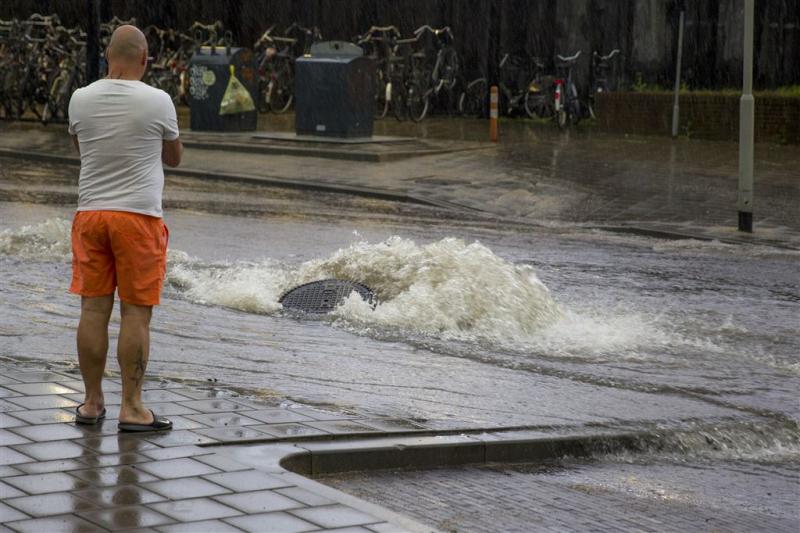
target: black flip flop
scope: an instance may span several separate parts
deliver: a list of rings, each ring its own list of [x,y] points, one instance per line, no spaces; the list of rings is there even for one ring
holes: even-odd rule
[[[158,417],[151,409],[150,411],[153,416],[153,422],[150,424],[143,424],[119,422],[118,429],[121,432],[145,432],[164,431],[171,430],[173,425],[171,421],[162,417]]]
[[[105,419],[106,415],[106,410],[104,407],[99,415],[94,417],[82,415],[80,413],[80,408],[86,404],[81,404],[76,407],[76,413],[75,422],[76,424],[91,425],[95,425]]]

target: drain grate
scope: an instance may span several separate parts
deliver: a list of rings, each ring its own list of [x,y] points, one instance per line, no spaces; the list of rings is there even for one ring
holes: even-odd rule
[[[327,279],[304,284],[294,288],[283,294],[279,301],[285,309],[301,311],[306,313],[323,314],[331,311],[348,297],[354,291],[374,307],[377,302],[373,291],[364,285],[356,282],[334,279]]]

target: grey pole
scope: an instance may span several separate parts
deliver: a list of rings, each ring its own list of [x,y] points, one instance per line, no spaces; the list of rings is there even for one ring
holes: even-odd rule
[[[743,93],[740,102],[739,168],[738,197],[737,205],[738,211],[738,231],[753,232],[753,214],[752,210],[753,200],[754,132],[754,98],[752,94],[753,40],[754,30],[754,0],[745,0],[744,7]]]
[[[676,66],[676,70],[674,94],[674,100],[672,122],[672,137],[674,138],[678,137],[679,118],[679,99],[682,57],[682,52],[684,25],[684,12],[682,9],[680,12],[678,36],[678,44]]]

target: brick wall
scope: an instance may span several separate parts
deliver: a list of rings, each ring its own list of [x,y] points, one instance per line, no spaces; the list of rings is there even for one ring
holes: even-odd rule
[[[604,130],[623,133],[666,135],[671,135],[673,95],[669,93],[616,92],[597,95],[596,111],[599,127]],[[739,94],[690,93],[680,95],[680,113],[679,134],[697,138],[725,140],[739,140]],[[776,142],[788,144],[800,144],[800,97],[756,94],[755,99],[755,137],[757,142]]]

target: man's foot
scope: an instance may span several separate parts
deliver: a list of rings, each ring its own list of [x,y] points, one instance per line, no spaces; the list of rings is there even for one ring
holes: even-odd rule
[[[92,425],[96,424],[104,419],[106,415],[106,409],[103,407],[99,409],[95,408],[93,414],[91,409],[84,403],[76,407],[76,417],[75,421],[77,424]],[[82,408],[84,408],[82,412]]]
[[[119,432],[140,432],[163,431],[171,430],[173,425],[171,421],[163,417],[158,417],[152,410],[148,410],[152,416],[152,421],[148,423],[136,422],[127,422],[120,420],[118,426]]]

